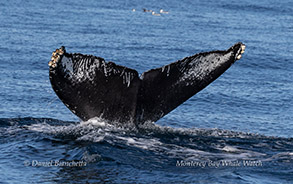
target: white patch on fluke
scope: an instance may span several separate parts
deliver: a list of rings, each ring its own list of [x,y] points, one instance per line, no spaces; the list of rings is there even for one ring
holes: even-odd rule
[[[195,58],[189,63],[189,68],[184,74],[180,80],[179,82],[183,81],[188,80],[191,82],[186,84],[188,85],[192,85],[192,81],[195,81],[196,79],[201,80],[201,81],[206,79],[206,77],[210,75],[210,73],[227,61],[231,56],[231,53],[229,53],[223,56],[218,56],[218,57],[214,55],[207,56],[203,56],[205,57],[203,60],[202,56]]]
[[[77,62],[76,65],[80,65],[74,67],[72,58],[64,56],[63,56],[61,61],[63,70],[68,76],[71,79],[76,82],[91,81],[93,81],[96,75],[95,71],[100,65],[99,60],[92,61],[90,58],[85,58],[80,60],[78,64]],[[106,78],[107,77],[107,73],[105,73]],[[82,63],[82,67],[81,65]]]
[[[162,74],[164,72],[166,67],[167,67],[167,77],[168,77],[170,73],[169,74],[170,70],[170,65],[166,65],[168,66],[163,66],[162,68],[162,72],[161,70]]]
[[[128,72],[124,72],[123,77],[122,75],[123,79],[123,84],[124,84],[128,85],[126,86],[129,87],[131,82],[134,77],[134,75],[132,73]]]
[[[63,68],[65,73],[67,73],[71,78],[73,74],[73,64],[72,59],[67,57],[63,56],[61,61],[62,65]]]

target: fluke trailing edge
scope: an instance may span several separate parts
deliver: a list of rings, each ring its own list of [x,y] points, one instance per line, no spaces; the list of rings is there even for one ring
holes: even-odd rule
[[[77,53],[72,54],[67,52],[63,46],[55,51],[52,55],[51,61],[49,62],[50,70],[49,74],[51,83],[54,90],[63,103],[75,114],[83,120],[87,120],[94,117],[99,117],[106,120],[124,123],[129,122],[137,124],[147,121],[156,121],[158,120],[184,102],[211,83],[227,70],[236,60],[240,59],[245,49],[245,45],[241,43],[237,43],[226,51],[214,51],[201,53],[187,57],[165,66],[147,71],[140,76],[137,71],[111,62],[107,62],[102,58],[90,55],[85,55]]]

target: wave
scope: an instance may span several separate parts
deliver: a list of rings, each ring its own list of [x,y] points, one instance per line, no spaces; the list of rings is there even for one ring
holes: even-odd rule
[[[133,128],[130,126],[117,126],[109,124],[98,118],[94,118],[84,122],[69,122],[52,119],[40,118],[14,118],[12,119],[0,119],[0,129],[1,143],[6,139],[12,141],[19,137],[20,139],[32,137],[42,137],[51,140],[58,141],[64,144],[72,143],[87,146],[86,150],[82,149],[73,154],[79,157],[72,159],[101,160],[115,160],[124,163],[130,158],[122,153],[131,153],[134,158],[136,153],[141,153],[135,156],[140,157],[149,156],[156,164],[160,157],[159,164],[163,161],[172,162],[179,160],[198,162],[207,161],[222,161],[255,160],[265,162],[293,163],[293,154],[292,149],[293,143],[292,138],[281,138],[248,133],[217,129],[181,128],[174,128],[166,126],[160,126],[150,122],[147,122],[138,129]],[[91,149],[92,154],[88,154]]]

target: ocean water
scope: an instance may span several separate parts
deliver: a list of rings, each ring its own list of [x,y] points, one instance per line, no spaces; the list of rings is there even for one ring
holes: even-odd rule
[[[293,183],[293,81],[293,2],[289,0],[279,2],[270,0],[254,1],[245,0],[241,1],[149,1],[80,1],[74,0],[62,1],[13,0],[0,2],[0,161],[0,183],[79,183],[283,183]],[[241,59],[237,62],[217,80],[156,123],[146,123],[140,131],[127,127],[110,125],[97,118],[82,122],[65,107],[52,90],[48,76],[49,70],[48,63],[54,50],[64,44],[68,52],[76,52],[95,55],[135,69],[140,73],[153,68],[159,67],[196,53],[214,50],[224,50],[240,41],[246,44],[246,51]],[[143,12],[142,8],[151,9],[157,12],[162,8],[170,13],[156,16]]]

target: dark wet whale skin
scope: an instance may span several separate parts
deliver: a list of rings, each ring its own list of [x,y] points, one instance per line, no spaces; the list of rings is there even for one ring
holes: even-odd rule
[[[54,53],[55,57],[49,62],[50,70],[49,74],[52,87],[63,103],[75,114],[83,120],[87,120],[94,117],[99,117],[112,122],[141,124],[146,121],[156,121],[174,109],[211,83],[226,71],[236,60],[241,58],[241,54],[244,52],[245,46],[240,42],[225,51],[214,51],[201,53],[187,57],[165,66],[144,72],[140,77],[137,71],[111,62],[106,62],[103,58],[89,55],[66,53],[65,48],[62,47]]]

